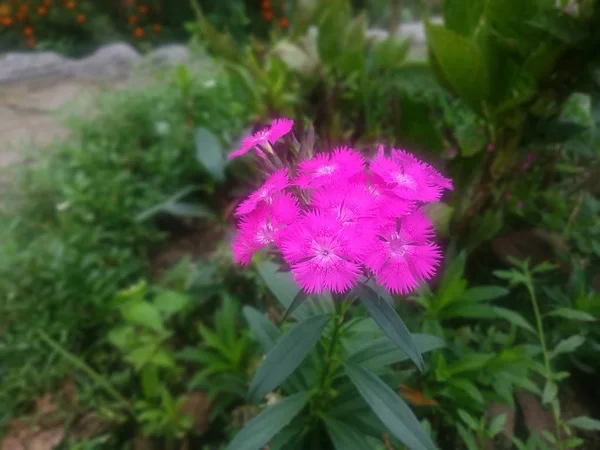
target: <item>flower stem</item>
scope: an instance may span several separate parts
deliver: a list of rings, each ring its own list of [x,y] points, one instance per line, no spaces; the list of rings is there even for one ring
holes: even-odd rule
[[[542,351],[546,376],[546,382],[552,381],[553,376],[549,356],[545,340],[545,335],[543,325],[542,317],[537,299],[529,271],[527,271],[527,276],[528,282],[526,283],[526,287],[529,293],[535,317],[538,337]],[[559,450],[563,450],[564,449],[561,435],[559,418],[555,408],[551,406],[552,414],[556,432],[556,438],[559,446]]]

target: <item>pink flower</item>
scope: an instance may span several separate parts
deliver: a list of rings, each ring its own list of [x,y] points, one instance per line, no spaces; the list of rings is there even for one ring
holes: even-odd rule
[[[258,190],[249,195],[247,199],[240,203],[235,212],[236,216],[248,214],[254,210],[260,203],[271,203],[275,195],[279,193],[289,185],[288,169],[281,169],[281,170],[274,172]]]
[[[255,252],[273,243],[278,242],[285,227],[298,219],[300,212],[297,199],[288,193],[284,193],[276,196],[270,205],[266,204],[262,204],[256,209],[249,214],[243,217],[238,226],[238,233],[232,245],[233,253],[235,262],[245,265],[249,264],[252,257]]]
[[[370,218],[374,216],[376,212],[376,205],[373,198],[365,188],[364,184],[353,184],[341,182],[336,184],[329,184],[315,191],[312,196],[311,205],[322,211],[327,211],[332,213],[342,224],[353,223],[358,223],[361,219]]]
[[[441,257],[440,249],[435,245],[427,240],[433,235],[431,224],[420,211],[402,219],[398,219],[395,223],[391,221],[381,226],[373,251],[369,252],[365,259],[365,263],[374,273],[377,281],[393,293],[405,294],[416,288],[421,282],[432,277]]]
[[[298,222],[286,229],[286,234],[282,237],[280,248],[284,258],[290,264],[293,277],[307,293],[319,293],[325,291],[340,293],[346,291],[355,285],[361,273],[361,261],[365,254],[369,241],[365,236],[361,236],[356,227],[344,227],[340,221],[331,213],[315,211],[309,212]]]
[[[415,157],[396,158],[392,159],[384,156],[382,151],[370,163],[371,171],[375,174],[380,177],[384,184],[398,196],[404,199],[425,202],[437,201],[441,196],[443,190],[435,178],[431,168],[418,162]]]
[[[340,182],[348,180],[363,171],[365,160],[360,154],[346,147],[335,148],[334,153],[319,153],[309,160],[303,161],[298,164],[298,175],[294,183],[303,188],[317,188],[325,185],[331,182]]]
[[[367,192],[374,203],[377,210],[376,219],[386,219],[400,217],[409,213],[415,209],[415,202],[398,197],[392,190],[387,187],[378,175],[371,175],[368,182],[364,185]]]
[[[392,158],[406,166],[420,166],[426,173],[429,184],[441,188],[451,190],[453,189],[452,183],[450,179],[442,176],[437,170],[430,165],[419,160],[413,155],[403,150],[396,149],[392,149]]]
[[[243,155],[249,151],[259,146],[263,146],[267,144],[273,144],[276,142],[282,137],[290,132],[293,126],[293,121],[289,119],[277,119],[271,123],[271,127],[265,128],[246,138],[242,142],[241,148],[231,153],[228,157],[229,160]]]

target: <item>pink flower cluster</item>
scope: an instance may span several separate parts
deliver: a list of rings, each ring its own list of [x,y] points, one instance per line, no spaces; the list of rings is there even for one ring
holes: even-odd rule
[[[434,169],[405,151],[393,149],[387,154],[381,146],[375,157],[368,161],[358,152],[346,147],[340,147],[329,153],[319,153],[310,159],[299,162],[295,167],[280,169],[271,174],[262,186],[239,204],[235,215],[239,217],[238,232],[233,244],[234,260],[244,265],[249,264],[254,253],[266,247],[277,249],[290,268],[295,280],[308,293],[332,292],[343,293],[354,287],[359,282],[372,278],[392,292],[406,294],[433,275],[441,257],[440,249],[431,241],[434,235],[433,227],[422,211],[422,205],[439,200],[445,189],[453,189],[450,180],[442,176]]]

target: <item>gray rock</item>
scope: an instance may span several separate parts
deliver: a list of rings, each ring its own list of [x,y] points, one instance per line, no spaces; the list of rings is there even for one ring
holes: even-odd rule
[[[88,57],[78,60],[68,62],[68,71],[78,78],[91,78],[114,79],[126,78],[133,67],[142,57],[138,51],[130,45],[125,43],[116,43],[101,47]]]
[[[0,59],[0,83],[6,83],[31,78],[62,76],[67,72],[67,64],[69,60],[56,53],[47,51],[49,52],[32,53],[16,52],[7,53],[4,57]]]
[[[159,47],[145,55],[140,65],[147,66],[158,68],[170,67],[190,61],[190,53],[186,45],[180,44],[172,44]]]

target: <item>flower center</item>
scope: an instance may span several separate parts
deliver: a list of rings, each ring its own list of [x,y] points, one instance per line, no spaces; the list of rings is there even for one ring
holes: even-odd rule
[[[406,251],[406,241],[401,237],[399,233],[395,233],[390,236],[388,243],[391,255],[401,257],[405,255]]]
[[[397,173],[394,175],[394,179],[398,185],[401,185],[409,188],[414,189],[415,181],[412,177],[404,173]]]
[[[334,164],[328,164],[319,168],[316,172],[317,174],[322,175],[328,175],[333,173],[336,169],[336,165]]]
[[[263,245],[267,245],[273,242],[275,229],[269,222],[266,222],[257,230],[256,235],[256,240],[259,244]]]

